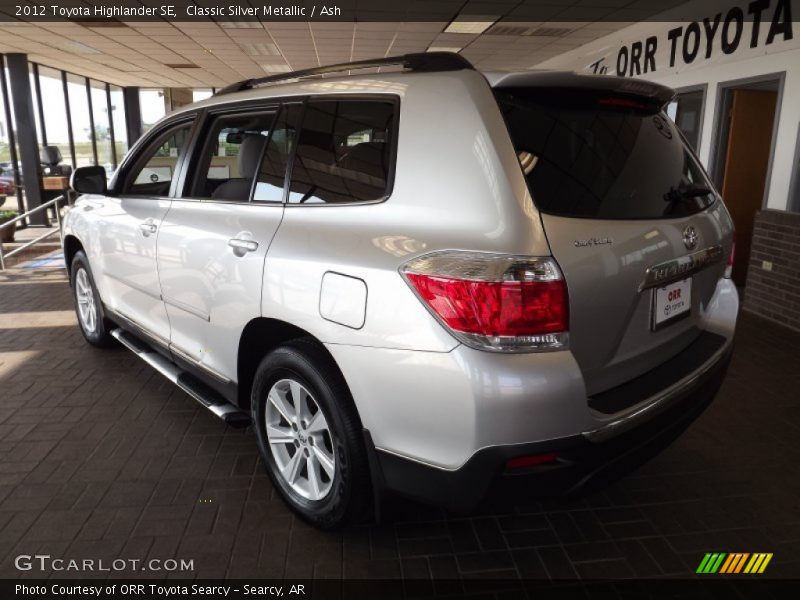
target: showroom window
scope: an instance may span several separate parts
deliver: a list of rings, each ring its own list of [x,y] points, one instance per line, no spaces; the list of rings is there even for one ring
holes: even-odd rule
[[[387,194],[395,108],[394,103],[381,101],[326,100],[309,102],[305,107],[303,122],[293,162],[289,203],[302,204],[369,202],[382,199]]]
[[[86,78],[70,74],[67,77],[68,100],[70,108],[71,119],[75,150],[75,162],[78,167],[96,164],[95,153],[92,133],[93,127],[91,112],[89,106],[89,98],[87,94]]]
[[[44,134],[48,145],[58,147],[65,163],[72,163],[72,152],[70,146],[70,134],[68,124],[66,102],[63,90],[63,82],[59,71],[46,67],[39,67],[38,71],[40,88],[42,97],[47,99],[46,108],[43,112],[44,126]]]
[[[113,131],[117,164],[121,162],[129,147],[127,135],[126,116],[123,93],[122,87],[111,85],[109,87],[109,93],[111,117],[111,123],[113,127]]]
[[[116,165],[116,159],[111,140],[112,135],[111,124],[109,116],[108,98],[106,90],[106,85],[94,80],[90,80],[90,87],[94,137],[97,151],[97,164],[105,168],[109,177]]]
[[[149,131],[156,122],[166,115],[165,95],[162,89],[141,89],[139,93],[142,124],[142,133]]]
[[[704,89],[698,89],[696,90],[690,90],[677,93],[673,101],[668,104],[667,109],[667,113],[673,120],[689,142],[693,149],[697,150],[699,145],[702,122],[704,99]]]

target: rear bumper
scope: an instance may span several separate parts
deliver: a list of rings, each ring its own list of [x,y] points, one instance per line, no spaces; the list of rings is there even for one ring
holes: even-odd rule
[[[611,481],[650,458],[674,440],[710,404],[720,387],[730,362],[733,343],[729,340],[699,369],[679,384],[664,390],[636,409],[597,428],[575,435],[531,443],[492,446],[481,449],[459,468],[452,470],[435,467],[379,449],[375,453],[376,476],[382,489],[413,497],[455,510],[467,511],[473,509],[489,496],[519,501],[526,497],[569,494]],[[558,458],[555,463],[509,472],[504,469],[509,458],[555,452]]]

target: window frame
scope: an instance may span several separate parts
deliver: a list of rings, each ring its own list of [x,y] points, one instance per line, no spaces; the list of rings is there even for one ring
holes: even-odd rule
[[[198,119],[192,138],[187,146],[179,187],[175,191],[173,198],[189,202],[222,203],[232,205],[251,204],[257,174],[251,183],[249,195],[247,200],[231,200],[199,197],[188,193],[196,174],[194,171],[210,141],[204,137],[211,129],[219,118],[228,115],[266,114],[274,111],[271,128],[264,149],[270,144],[274,126],[283,106],[283,102],[270,99],[266,101],[262,100],[256,102],[250,101],[214,106],[204,109]],[[280,205],[284,202],[262,202],[258,204],[271,205]]]
[[[393,121],[391,129],[392,138],[389,153],[389,168],[386,180],[386,189],[384,195],[374,200],[328,203],[329,202],[306,204],[288,202],[291,185],[297,143],[293,151],[287,170],[287,185],[284,191],[284,206],[289,207],[306,207],[310,208],[344,206],[358,206],[380,204],[387,201],[392,195],[394,188],[399,140],[399,132],[401,101],[398,94],[345,94],[340,93],[320,95],[305,96],[303,100],[303,112],[300,123],[300,136],[302,134],[305,117],[305,108],[309,103],[331,101],[370,101],[393,104]]]
[[[193,111],[186,113],[182,113],[166,120],[154,127],[138,140],[129,151],[110,182],[108,196],[126,197],[164,199],[171,199],[175,197],[179,179],[184,171],[186,161],[196,134],[198,119],[198,114]],[[188,124],[189,124],[186,144],[183,155],[178,157],[168,191],[166,196],[154,196],[143,194],[133,194],[122,191],[131,185],[130,180],[133,174],[143,167],[142,161],[155,143],[162,140],[171,132]]]
[[[264,206],[303,207],[313,208],[343,206],[359,206],[383,203],[391,197],[394,188],[399,140],[401,100],[398,94],[363,93],[336,93],[334,94],[322,94],[287,96],[237,100],[206,107],[197,111],[194,125],[182,162],[176,187],[171,190],[171,198],[191,202],[209,202],[231,204],[256,204]],[[389,157],[390,163],[386,183],[386,192],[382,197],[374,200],[336,203],[301,204],[288,202],[289,190],[295,155],[296,144],[288,158],[286,171],[284,175],[284,189],[282,201],[253,201],[254,185],[247,201],[238,201],[197,198],[187,195],[189,179],[192,175],[190,166],[194,164],[195,153],[202,150],[204,143],[202,136],[207,129],[207,121],[227,112],[252,112],[265,111],[276,108],[276,119],[285,105],[301,105],[301,131],[307,103],[315,101],[342,101],[371,101],[389,103],[393,104],[394,116],[391,131],[392,138]],[[128,158],[138,150],[139,142],[128,152]],[[265,147],[271,142],[272,129]],[[155,126],[147,135],[155,131]]]

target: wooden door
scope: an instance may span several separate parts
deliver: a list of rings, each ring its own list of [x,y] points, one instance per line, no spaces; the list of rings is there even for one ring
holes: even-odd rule
[[[755,214],[762,206],[771,149],[777,92],[760,90],[737,89],[732,91],[733,96],[730,114],[729,131],[722,188],[722,195],[734,222],[736,230],[736,254],[733,272],[733,279],[737,285],[744,285],[749,261],[751,241]]]

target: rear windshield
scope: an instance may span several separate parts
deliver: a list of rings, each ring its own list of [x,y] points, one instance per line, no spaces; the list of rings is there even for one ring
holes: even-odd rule
[[[535,204],[541,212],[563,216],[606,219],[648,219],[680,217],[700,211],[712,204],[715,197],[710,183],[671,121],[664,113],[633,98],[530,88],[496,89],[496,94]]]

